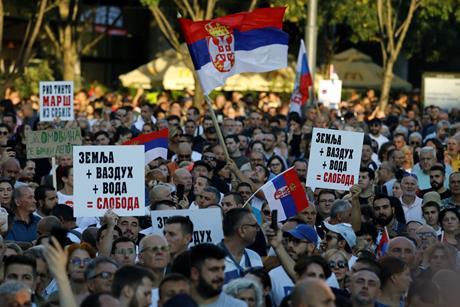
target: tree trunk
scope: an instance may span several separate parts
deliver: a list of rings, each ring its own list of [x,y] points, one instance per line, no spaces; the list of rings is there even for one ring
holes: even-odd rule
[[[0,0],[0,56],[2,55],[2,51],[3,37],[4,17],[4,11],[3,0]]]
[[[392,57],[390,57],[387,61],[385,66],[384,67],[384,74],[381,87],[381,92],[380,99],[379,108],[381,112],[385,112],[386,107],[387,107],[390,96],[391,84],[394,76],[393,73],[393,67],[396,60]]]

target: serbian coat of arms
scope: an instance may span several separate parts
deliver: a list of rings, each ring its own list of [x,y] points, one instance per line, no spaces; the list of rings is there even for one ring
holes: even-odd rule
[[[205,25],[205,30],[210,34],[207,38],[207,44],[211,59],[214,66],[219,72],[227,72],[231,70],[234,65],[235,61],[234,44],[234,38],[232,29],[229,27],[216,22],[211,22]]]

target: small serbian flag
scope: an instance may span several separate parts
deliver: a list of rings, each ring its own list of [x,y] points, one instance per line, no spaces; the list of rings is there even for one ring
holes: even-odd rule
[[[382,232],[380,240],[377,247],[377,257],[379,258],[385,255],[387,251],[389,242],[390,241],[386,226],[385,226],[383,231]]]
[[[301,42],[298,55],[296,71],[296,78],[293,92],[291,96],[290,107],[290,112],[296,112],[301,114],[301,107],[305,104],[309,97],[310,88],[313,84],[311,75],[309,70],[307,57],[305,49],[304,41],[302,39]]]
[[[208,95],[214,88],[224,85],[226,78],[236,74],[246,72],[265,72],[287,67],[288,43],[288,34],[282,31],[282,22],[285,11],[284,7],[264,8],[256,9],[251,12],[244,12],[220,17],[215,19],[195,22],[190,19],[179,18],[179,22],[196,71],[205,94]]]
[[[270,210],[278,210],[278,221],[282,221],[294,216],[309,206],[307,196],[302,184],[300,181],[294,168],[292,167],[277,176],[267,183],[261,188],[264,194],[270,208]]]
[[[123,145],[144,145],[145,159],[145,165],[158,158],[167,159],[168,147],[168,129],[166,128],[164,129],[146,134],[142,134],[135,138],[123,143]]]

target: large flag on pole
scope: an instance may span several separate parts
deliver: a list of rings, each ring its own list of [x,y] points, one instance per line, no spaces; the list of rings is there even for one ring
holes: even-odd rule
[[[236,74],[246,72],[264,72],[279,69],[287,66],[288,34],[282,31],[282,24],[285,8],[262,8],[249,12],[244,12],[220,17],[215,19],[195,22],[189,19],[180,18],[179,22],[196,71],[205,95],[209,94],[214,88],[224,85],[226,78]]]
[[[290,107],[290,111],[293,112],[301,113],[301,108],[307,101],[309,97],[309,92],[310,88],[313,84],[312,79],[308,65],[308,62],[304,42],[305,41],[301,40],[298,56],[296,70],[296,76],[294,88],[293,92],[291,96]]]
[[[304,188],[297,175],[294,168],[292,167],[280,174],[264,185],[261,189],[263,192],[271,210],[278,210],[278,221],[283,221],[295,215],[309,206],[308,200]]]
[[[142,134],[135,138],[123,143],[122,145],[144,145],[145,159],[145,165],[158,158],[167,159],[168,147],[168,129],[164,127],[164,129],[146,134]]]

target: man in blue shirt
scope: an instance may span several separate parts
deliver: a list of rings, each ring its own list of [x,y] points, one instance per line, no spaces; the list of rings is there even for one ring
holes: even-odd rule
[[[15,189],[14,194],[15,201],[13,221],[11,228],[6,237],[7,240],[22,241],[30,242],[37,239],[37,225],[41,218],[33,214],[36,210],[36,201],[32,189],[26,186],[22,186]]]

